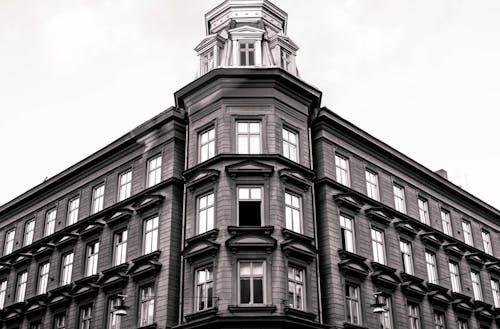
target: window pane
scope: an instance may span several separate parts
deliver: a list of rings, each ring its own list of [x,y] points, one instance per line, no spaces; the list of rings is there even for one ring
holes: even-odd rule
[[[263,303],[263,288],[262,279],[255,279],[253,280],[254,292],[253,290],[254,296],[254,303],[259,304],[259,303]]]
[[[248,279],[240,279],[240,301],[242,304],[246,304],[250,303],[250,280]]]

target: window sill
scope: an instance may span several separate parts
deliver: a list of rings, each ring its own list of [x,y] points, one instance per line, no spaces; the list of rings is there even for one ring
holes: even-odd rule
[[[186,315],[185,316],[186,321],[191,321],[209,317],[213,316],[218,312],[218,308],[217,307],[213,307],[211,308]]]
[[[244,305],[230,305],[229,304],[228,309],[231,313],[268,313],[270,314],[275,312],[276,310],[276,306],[274,305]]]
[[[155,329],[159,326],[155,323],[152,324],[144,326],[139,326],[138,329]]]
[[[284,309],[284,313],[288,315],[295,316],[302,318],[304,318],[309,320],[313,320],[317,317],[316,316],[314,313],[303,311],[305,310],[301,310],[289,307],[285,307]]]
[[[343,328],[350,329],[369,329],[368,327],[364,327],[364,326],[354,324],[346,322],[344,322],[343,327]]]

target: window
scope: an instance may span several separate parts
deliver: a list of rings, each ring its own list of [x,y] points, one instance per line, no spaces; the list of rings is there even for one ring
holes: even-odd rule
[[[80,329],[89,329],[91,328],[92,316],[92,306],[90,305],[89,305],[82,307],[80,310]]]
[[[439,283],[438,276],[437,266],[436,257],[435,253],[426,250],[425,255],[426,265],[428,281],[430,283],[437,284]]]
[[[201,74],[204,74],[208,72],[214,68],[214,54],[213,50],[211,50],[201,55]]]
[[[144,237],[144,254],[147,254],[157,250],[158,248],[158,227],[159,217],[158,216],[151,218],[144,221],[144,233],[143,231]]]
[[[92,214],[94,214],[102,210],[104,206],[104,194],[105,186],[106,185],[102,184],[93,188],[92,197]]]
[[[53,234],[55,230],[56,210],[55,208],[48,211],[47,212],[45,218],[45,226],[44,237]]]
[[[490,234],[488,231],[482,230],[482,236],[484,252],[490,255],[493,255]]]
[[[87,245],[86,260],[86,266],[85,275],[87,276],[91,276],[97,274],[98,262],[99,246],[99,242],[94,242]]]
[[[410,329],[420,329],[420,322],[419,309],[418,305],[410,303],[408,303],[408,315],[410,323]]]
[[[450,213],[447,211],[443,209],[441,209],[441,217],[442,221],[443,233],[444,233],[451,236],[452,234],[452,229],[451,224]]]
[[[74,258],[74,254],[75,253],[71,252],[62,256],[61,269],[61,286],[66,285],[71,283],[72,277],[73,262]]]
[[[261,261],[254,261],[252,262],[239,262],[239,282],[240,304],[264,304],[264,263]]]
[[[492,292],[494,303],[495,308],[500,308],[500,288],[499,281],[494,279],[492,279],[490,280]]]
[[[286,228],[295,232],[302,233],[301,222],[301,198],[295,195],[285,192],[285,210]]]
[[[378,328],[383,329],[391,329],[393,328],[392,323],[392,319],[391,310],[392,310],[390,297],[381,295],[379,296],[378,297],[380,302],[386,305],[385,310],[385,311],[379,314],[379,324],[380,324]]]
[[[372,246],[373,254],[373,260],[381,264],[386,264],[385,256],[384,237],[384,233],[378,229],[372,228],[371,231]]]
[[[260,187],[238,187],[238,198],[239,226],[261,226],[261,206],[262,192]]]
[[[67,225],[71,225],[77,222],[78,220],[79,207],[80,201],[80,197],[76,197],[68,201],[68,210]]]
[[[367,193],[368,197],[369,197],[375,200],[379,201],[379,192],[378,179],[378,175],[370,170],[366,170],[365,173],[366,183]]]
[[[343,250],[354,253],[355,251],[354,229],[353,228],[353,219],[344,215],[340,215],[341,236],[342,242],[342,246]]]
[[[283,142],[283,156],[293,161],[297,162],[298,160],[298,138],[297,134],[287,129],[283,128],[282,132]]]
[[[126,262],[127,250],[127,244],[128,232],[127,230],[123,230],[114,234],[114,266],[119,265]]]
[[[394,198],[395,208],[398,211],[406,214],[406,210],[405,197],[404,188],[400,186],[395,184],[393,187]]]
[[[464,242],[469,245],[472,246],[473,246],[473,242],[472,231],[470,222],[463,220],[462,222],[462,226],[464,237]]]
[[[147,286],[140,289],[139,314],[139,327],[145,326],[153,324],[154,320],[154,309],[155,305],[154,294],[153,286]]]
[[[424,199],[419,197],[418,200],[419,218],[421,222],[425,224],[430,225],[430,218],[429,214],[428,201]]]
[[[286,70],[289,71],[291,68],[292,59],[292,55],[287,51],[283,49],[281,49],[281,67]]]
[[[214,228],[214,193],[209,193],[198,198],[198,234],[204,233]]]
[[[356,286],[349,283],[346,283],[345,287],[346,319],[349,323],[357,325],[361,325],[361,318],[360,299],[360,295],[359,286]]]
[[[35,219],[30,219],[32,220],[27,221],[25,225],[24,235],[23,240],[23,246],[25,246],[29,245],[33,242],[35,226]]]
[[[261,154],[261,143],[260,126],[260,122],[237,122],[237,148],[239,154]]]
[[[12,253],[14,245],[15,233],[15,229],[12,229],[6,232],[4,246],[3,255],[7,255],[11,253]]]
[[[451,284],[452,292],[461,292],[461,282],[459,268],[459,264],[451,261],[450,260],[449,265],[450,278]]]
[[[471,271],[471,279],[473,291],[473,295],[475,300],[482,301],[483,299],[481,284],[480,276],[479,272],[473,271]]]
[[[42,324],[41,320],[36,320],[38,321],[31,322],[29,328],[32,329],[42,329]]]
[[[66,314],[64,313],[60,314],[59,314],[54,317],[54,329],[66,329]]]
[[[119,175],[119,188],[118,201],[122,201],[130,197],[131,196],[132,180],[132,172],[133,171],[129,170]]]
[[[443,312],[434,311],[434,328],[437,329],[446,329],[445,320],[445,316]]]
[[[40,264],[38,270],[37,293],[38,294],[45,294],[47,291],[49,276],[50,265],[49,261],[44,263]]]
[[[120,298],[118,297],[113,297],[108,300],[108,324],[107,329],[120,329],[121,327],[121,319],[124,317],[116,314],[117,311],[117,307],[121,306],[122,303]]]
[[[335,154],[336,177],[336,181],[339,183],[349,187],[350,185],[349,164],[349,162],[347,158],[338,154]]]
[[[458,327],[458,329],[467,329],[469,328],[468,323],[468,321],[466,320],[460,319],[457,321]]]
[[[7,280],[5,279],[1,281],[0,282],[0,310],[4,308],[6,294],[7,286]]]
[[[305,300],[304,270],[293,266],[289,266],[288,271],[288,307],[301,310],[305,310]]]
[[[200,162],[203,162],[215,156],[215,127],[214,129],[213,127],[199,134],[199,146],[200,150],[199,152]]]
[[[408,273],[409,274],[414,274],[413,266],[412,251],[411,244],[405,240],[401,240],[400,243],[400,247],[404,272]]]
[[[17,275],[16,297],[16,303],[19,302],[24,302],[25,298],[28,273],[27,271],[23,271]]]
[[[239,43],[240,65],[243,66],[251,66],[255,65],[255,49],[254,42],[244,42],[240,41]]]
[[[199,311],[214,307],[213,284],[213,274],[211,268],[204,268],[196,271],[196,310]]]
[[[148,188],[160,183],[161,179],[161,172],[162,160],[161,155],[158,155],[148,161],[148,167],[147,165],[148,171],[148,181],[147,186]]]

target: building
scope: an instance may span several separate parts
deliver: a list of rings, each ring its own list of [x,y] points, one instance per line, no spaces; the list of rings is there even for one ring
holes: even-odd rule
[[[445,171],[433,172],[321,106],[321,92],[299,78],[294,58],[299,47],[286,35],[287,14],[267,0],[227,0],[206,15],[206,36],[196,48],[199,58],[199,77],[175,93],[175,106],[159,114],[96,153],[0,207],[0,318],[4,329],[129,328],[434,328],[439,329],[496,328],[500,308],[499,211],[447,181]]]

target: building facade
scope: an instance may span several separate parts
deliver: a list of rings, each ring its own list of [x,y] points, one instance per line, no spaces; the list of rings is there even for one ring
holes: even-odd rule
[[[298,47],[287,35],[287,14],[267,0],[227,0],[206,14],[206,36],[195,49],[199,57],[199,77],[175,93],[175,106],[159,114],[96,153],[0,207],[0,318],[3,329],[78,328],[381,328],[440,329],[497,328],[500,305],[500,261],[498,252],[500,212],[446,180],[445,172],[434,173],[321,106],[321,92],[299,78],[295,58]]]

